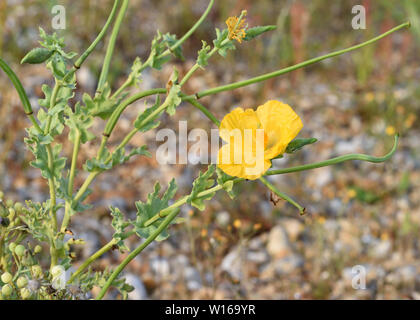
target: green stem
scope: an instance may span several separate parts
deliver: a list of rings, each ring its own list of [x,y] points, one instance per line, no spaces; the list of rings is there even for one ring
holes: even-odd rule
[[[62,84],[62,82],[56,80],[54,88],[52,92],[50,102],[49,109],[51,110],[55,105],[57,96]],[[45,128],[44,129],[44,135],[48,135],[50,131],[51,127],[52,117],[51,115],[48,115],[47,120],[47,124]]]
[[[202,91],[195,94],[195,97],[200,98],[225,91],[233,90],[242,87],[267,80],[284,74],[307,66],[321,61],[336,56],[353,51],[373,43],[403,28],[406,28],[410,26],[410,22],[406,22],[393,28],[386,32],[378,36],[367,41],[351,47],[333,52],[328,54],[317,57],[277,71],[258,76],[250,79],[229,84]]]
[[[121,0],[114,0],[114,4],[110,14],[104,26],[96,38],[88,48],[78,59],[74,64],[75,69],[79,69],[80,67],[90,54],[95,49],[97,45],[102,39],[105,35],[117,11],[117,8]]]
[[[0,58],[0,66],[9,78],[17,91],[23,106],[24,111],[31,121],[36,129],[42,134],[42,130],[37,122],[34,117],[32,108],[26,93],[19,79],[12,69],[10,68],[4,60]]]
[[[167,56],[186,41],[198,28],[206,18],[211,10],[212,7],[214,3],[214,0],[210,0],[209,4],[207,8],[198,21],[187,31],[182,38],[177,41],[169,48],[157,57],[158,60]],[[141,67],[139,71],[140,73],[146,69],[146,68],[150,67],[153,60],[153,56],[151,54],[148,59],[146,61]],[[113,97],[116,97],[120,93],[122,92],[121,87],[115,95],[114,93]]]
[[[285,200],[294,206],[299,210],[300,214],[304,214],[305,210],[305,208],[300,205],[295,201],[287,195],[279,190],[265,178],[264,177],[260,177],[259,180],[270,190],[274,193],[281,198]]]
[[[118,241],[114,239],[110,241],[101,248],[96,252],[93,254],[86,260],[79,267],[72,275],[68,281],[68,284],[72,283],[86,268],[104,254],[110,250],[116,245]],[[128,232],[124,237],[125,240],[135,234],[135,232],[133,229],[132,231]]]
[[[78,202],[83,195],[87,190],[89,186],[100,172],[98,171],[94,171],[96,172],[91,172],[81,187],[78,191],[74,199],[75,202]]]
[[[113,246],[118,242],[114,239],[113,239],[105,245],[100,249],[84,261],[82,265],[80,265],[78,269],[73,273],[68,281],[68,284],[72,283],[87,267],[105,253],[112,249]]]
[[[337,157],[327,160],[315,163],[298,166],[289,168],[273,170],[268,171],[265,175],[272,175],[283,174],[302,171],[314,169],[331,165],[341,163],[347,161],[354,160],[358,160],[375,163],[379,163],[384,162],[391,158],[395,152],[397,148],[399,137],[398,135],[394,135],[394,144],[390,152],[382,157],[377,157],[364,154],[350,154]]]
[[[101,300],[104,296],[109,288],[128,263],[130,262],[140,253],[151,243],[158,237],[160,233],[164,231],[172,221],[178,215],[180,211],[179,209],[173,210],[159,226],[143,243],[129,254],[117,268],[116,268],[107,281],[96,298],[96,300]]]
[[[197,22],[192,26],[188,32],[184,34],[184,36],[180,39],[168,49],[159,56],[158,58],[162,58],[168,55],[185,42],[198,28],[206,18],[211,10],[212,7],[214,3],[214,0],[210,0],[209,4],[205,11]]]
[[[77,159],[80,148],[81,140],[81,135],[79,131],[77,131],[74,143],[71,165],[69,176],[68,190],[68,196],[72,196],[74,186],[75,172],[76,174]]]
[[[69,174],[69,179],[67,193],[69,197],[72,197],[73,193],[74,185],[74,181],[76,172],[77,160],[81,142],[81,135],[79,131],[77,131],[74,143],[73,150],[72,158],[71,162],[71,166]],[[71,209],[71,203],[68,201],[66,201],[65,206],[65,211],[60,231],[64,234],[65,231],[70,221]]]
[[[110,64],[113,54],[118,34],[123,20],[128,7],[129,2],[128,0],[124,0],[121,6],[113,28],[110,38],[105,57],[97,88],[97,92],[101,92],[107,80]]]

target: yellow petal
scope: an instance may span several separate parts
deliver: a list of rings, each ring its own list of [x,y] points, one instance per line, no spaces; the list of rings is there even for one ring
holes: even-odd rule
[[[246,129],[258,129],[261,125],[258,119],[257,115],[254,110],[250,109],[243,110],[242,108],[238,107],[224,117],[220,125],[219,130],[219,135],[224,141],[229,143],[231,140],[231,136],[235,129],[239,129],[242,133]]]
[[[303,126],[301,119],[293,110],[290,106],[278,101],[272,100],[267,102],[263,105],[259,106],[256,112],[267,138],[265,152],[265,157],[271,159],[283,153],[290,141],[294,139],[302,128]]]
[[[244,157],[238,161],[234,157],[238,150],[237,147],[239,146],[232,144],[225,144],[220,148],[218,155],[218,164],[219,168],[223,170],[227,174],[231,176],[243,178],[245,179],[254,180],[262,176],[271,166],[271,161],[268,159],[261,159],[261,164],[260,162],[258,167],[255,162],[251,164],[247,164],[244,160]],[[230,157],[229,159],[228,154]]]

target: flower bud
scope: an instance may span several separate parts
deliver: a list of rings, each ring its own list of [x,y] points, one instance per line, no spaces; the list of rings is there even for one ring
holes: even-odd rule
[[[21,60],[21,64],[26,63],[33,64],[37,64],[45,62],[46,60],[50,58],[53,53],[53,51],[51,51],[45,48],[34,48]]]
[[[40,245],[36,245],[34,249],[34,253],[37,254],[41,252],[42,251],[42,247]]]
[[[25,299],[23,300],[28,299],[31,295],[31,294],[30,290],[26,288],[22,288],[20,291],[20,292],[22,299]]]
[[[9,247],[8,247],[11,252],[15,252],[14,251],[16,247],[16,243],[12,242],[10,242],[9,245]]]
[[[22,276],[17,279],[16,284],[19,287],[17,288],[22,288],[26,286],[28,283],[28,281],[26,277]]]
[[[23,245],[17,245],[14,251],[15,253],[18,257],[22,257],[24,254],[26,249],[25,248]]]
[[[23,204],[20,202],[16,202],[14,206],[15,211],[17,212],[21,212],[23,208]]]
[[[6,284],[11,282],[13,277],[12,276],[9,272],[6,272],[2,274],[1,276],[1,280],[3,283],[7,283]]]
[[[11,295],[13,291],[13,289],[11,285],[9,284],[7,284],[3,286],[1,292],[3,296],[7,297]]]

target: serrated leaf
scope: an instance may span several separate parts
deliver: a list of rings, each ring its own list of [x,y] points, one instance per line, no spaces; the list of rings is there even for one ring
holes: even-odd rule
[[[229,50],[235,50],[236,48],[232,40],[226,41],[225,41],[228,37],[228,31],[229,30],[225,29],[221,32],[217,27],[216,30],[216,38],[213,42],[215,47],[218,48],[218,52],[221,56],[226,57],[228,49]]]
[[[162,67],[162,65],[170,60],[170,56],[167,56],[159,58],[159,57],[162,53],[166,51],[167,48],[166,41],[163,41],[163,36],[158,30],[157,34],[158,33],[155,37],[152,42],[151,48],[151,52],[150,56],[152,60],[151,66],[159,71]]]
[[[137,217],[134,223],[135,228],[137,235],[144,238],[148,238],[152,233],[156,231],[162,221],[162,219],[157,220],[156,222],[146,227],[144,226],[145,222],[156,215],[164,209],[168,207],[169,200],[171,200],[175,195],[177,190],[177,186],[174,179],[172,179],[168,186],[167,190],[161,198],[159,198],[159,193],[161,188],[159,183],[155,183],[154,192],[148,195],[146,203],[140,201],[136,202],[137,213]],[[156,241],[161,241],[165,239],[169,236],[168,232],[165,229],[156,239]]]
[[[180,95],[181,91],[181,87],[178,83],[178,72],[175,68],[168,83],[167,87],[168,93],[167,97],[165,101],[166,107],[166,111],[170,116],[174,115],[176,111],[176,107],[180,105],[182,101],[182,100],[179,95]]]
[[[147,122],[144,121],[154,112],[155,112],[160,105],[161,99],[160,101],[160,96],[156,96],[156,101],[154,105],[148,108],[138,115],[138,116],[134,123],[135,128],[136,128],[141,132],[145,132],[155,128],[159,126],[160,122],[158,121],[153,121],[151,120]],[[160,112],[160,113],[156,115],[156,118],[160,117],[158,116],[163,112]]]
[[[124,233],[127,223],[127,222],[124,217],[124,216],[118,208],[110,207],[112,218],[111,226],[112,226],[114,230],[113,239],[117,240],[117,245],[121,253],[122,252],[127,251],[130,249],[125,245],[124,241],[125,237],[125,231]]]
[[[305,146],[317,142],[317,139],[315,138],[301,138],[299,139],[295,139],[290,142],[286,148],[286,153],[293,153],[301,149]]]
[[[249,41],[266,32],[274,30],[278,27],[274,25],[269,25],[267,26],[259,26],[247,29],[246,32],[246,34],[244,38],[245,41]]]
[[[137,155],[141,155],[151,157],[151,154],[147,151],[147,146],[144,146],[133,149],[127,156],[125,148],[122,148],[110,154],[109,150],[105,149],[100,158],[99,159],[95,158],[87,160],[84,166],[84,170],[91,172],[102,172],[111,169],[116,166],[124,163],[130,160],[133,156]],[[111,154],[111,160],[107,162],[106,160],[108,159]]]
[[[121,101],[125,96],[124,95],[118,98],[111,98],[111,90],[108,83],[106,83],[101,93],[96,95],[93,99],[86,93],[83,96],[83,101],[89,111],[89,114],[95,117],[99,117],[105,120],[109,118],[112,113]]]
[[[210,57],[209,52],[211,48],[205,41],[202,41],[202,49],[198,51],[198,54],[197,63],[200,67],[204,69],[208,64],[208,61]]]
[[[214,182],[212,178],[216,169],[215,165],[210,165],[205,173],[200,172],[198,177],[193,183],[192,191],[191,192],[187,199],[187,203],[188,203],[202,211],[205,209],[204,200],[208,200],[215,196],[215,192],[209,194],[203,197],[198,197],[198,194],[204,191],[213,186]]]
[[[69,140],[75,143],[77,135],[80,135],[80,140],[82,144],[94,139],[95,135],[88,130],[93,124],[93,119],[89,112],[87,108],[83,108],[79,102],[75,105],[74,113],[69,107],[66,114],[68,117],[65,121],[70,130],[69,131]]]
[[[177,41],[178,40],[176,35],[174,34],[167,33],[163,35],[163,41],[168,49],[170,49]],[[183,47],[179,46],[170,52],[176,57],[182,60],[186,60],[185,59],[182,53],[182,48]]]
[[[217,183],[223,187],[223,188],[228,194],[231,199],[233,199],[235,198],[237,194],[234,192],[233,187],[234,186],[233,177],[225,173],[218,167],[216,169],[217,179]]]

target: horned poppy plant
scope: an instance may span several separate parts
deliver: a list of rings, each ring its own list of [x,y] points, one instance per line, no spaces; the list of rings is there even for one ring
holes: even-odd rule
[[[85,50],[78,53],[68,51],[64,40],[57,33],[47,34],[41,27],[39,46],[29,51],[21,63],[44,64],[51,72],[52,80],[42,86],[43,97],[34,109],[22,83],[9,65],[0,56],[0,67],[11,81],[19,95],[24,111],[31,123],[26,132],[25,145],[33,154],[32,166],[38,169],[48,185],[49,198],[42,202],[29,200],[24,203],[15,202],[0,190],[0,299],[87,299],[93,293],[98,300],[103,299],[111,287],[119,291],[124,300],[133,289],[121,275],[127,265],[154,241],[162,241],[169,238],[172,224],[183,223],[181,206],[188,205],[202,211],[219,190],[226,192],[233,201],[238,194],[235,184],[257,179],[275,195],[297,208],[302,215],[305,211],[304,207],[276,187],[267,176],[304,171],[354,160],[378,163],[388,160],[396,151],[398,135],[394,136],[393,150],[381,157],[359,154],[348,154],[313,163],[271,170],[271,160],[285,153],[292,154],[317,141],[315,137],[295,138],[302,128],[302,121],[289,105],[278,101],[269,101],[254,110],[237,108],[225,116],[221,123],[213,113],[212,99],[206,107],[200,98],[262,82],[321,61],[365,47],[399,30],[411,26],[408,21],[370,40],[255,77],[187,94],[185,90],[189,80],[200,69],[205,72],[211,67],[210,60],[219,56],[223,58],[233,51],[239,43],[251,41],[276,28],[272,25],[248,27],[245,20],[246,12],[226,19],[226,29],[215,28],[213,42],[203,41],[195,62],[181,79],[177,63],[165,87],[143,88],[140,83],[144,71],[152,69],[160,70],[174,57],[180,60],[183,56],[182,44],[199,28],[210,12],[216,0],[211,0],[200,18],[184,35],[157,32],[151,44],[148,57],[135,58],[125,81],[118,88],[112,81],[116,76],[110,77],[110,67],[114,59],[117,37],[129,7],[130,0],[114,0],[108,18],[97,36]],[[138,146],[130,145],[135,135],[149,132],[160,125],[159,119],[165,114],[175,115],[183,102],[199,110],[220,129],[220,136],[226,143],[218,152],[218,167],[212,163],[192,181],[189,193],[181,195],[174,177],[162,195],[161,186],[158,182],[145,201],[137,201],[135,216],[125,214],[122,209],[113,206],[109,207],[110,225],[114,231],[105,244],[84,261],[75,260],[80,250],[75,250],[86,241],[72,232],[74,217],[86,214],[91,208],[89,197],[95,179],[118,166],[125,165],[132,157],[151,156],[146,145]],[[101,70],[94,95],[76,93],[78,74],[85,61],[103,40],[108,38],[106,52],[101,63]],[[126,109],[139,100],[154,96],[155,104],[141,110],[123,139],[113,133]],[[115,248],[126,253],[117,266],[94,271],[91,266],[102,256]],[[98,142],[96,153],[81,166],[80,149],[95,147],[95,137]],[[240,220],[235,220],[233,225],[237,230],[242,228]],[[91,291],[100,286],[100,292]],[[102,135],[98,130],[103,127]]]
[[[227,143],[219,149],[218,160],[218,165],[223,171],[231,176],[254,180],[262,176],[271,166],[271,160],[276,157],[284,153],[288,145],[298,134],[303,126],[301,119],[288,104],[272,100],[258,107],[257,110],[237,108],[225,116],[220,125],[220,137]],[[258,167],[258,143],[263,144],[263,165]],[[258,139],[257,129],[262,129],[261,135],[262,139]],[[238,158],[238,152],[241,153],[239,161],[235,160]],[[248,130],[250,138],[246,139]],[[254,161],[247,161],[247,158]]]

